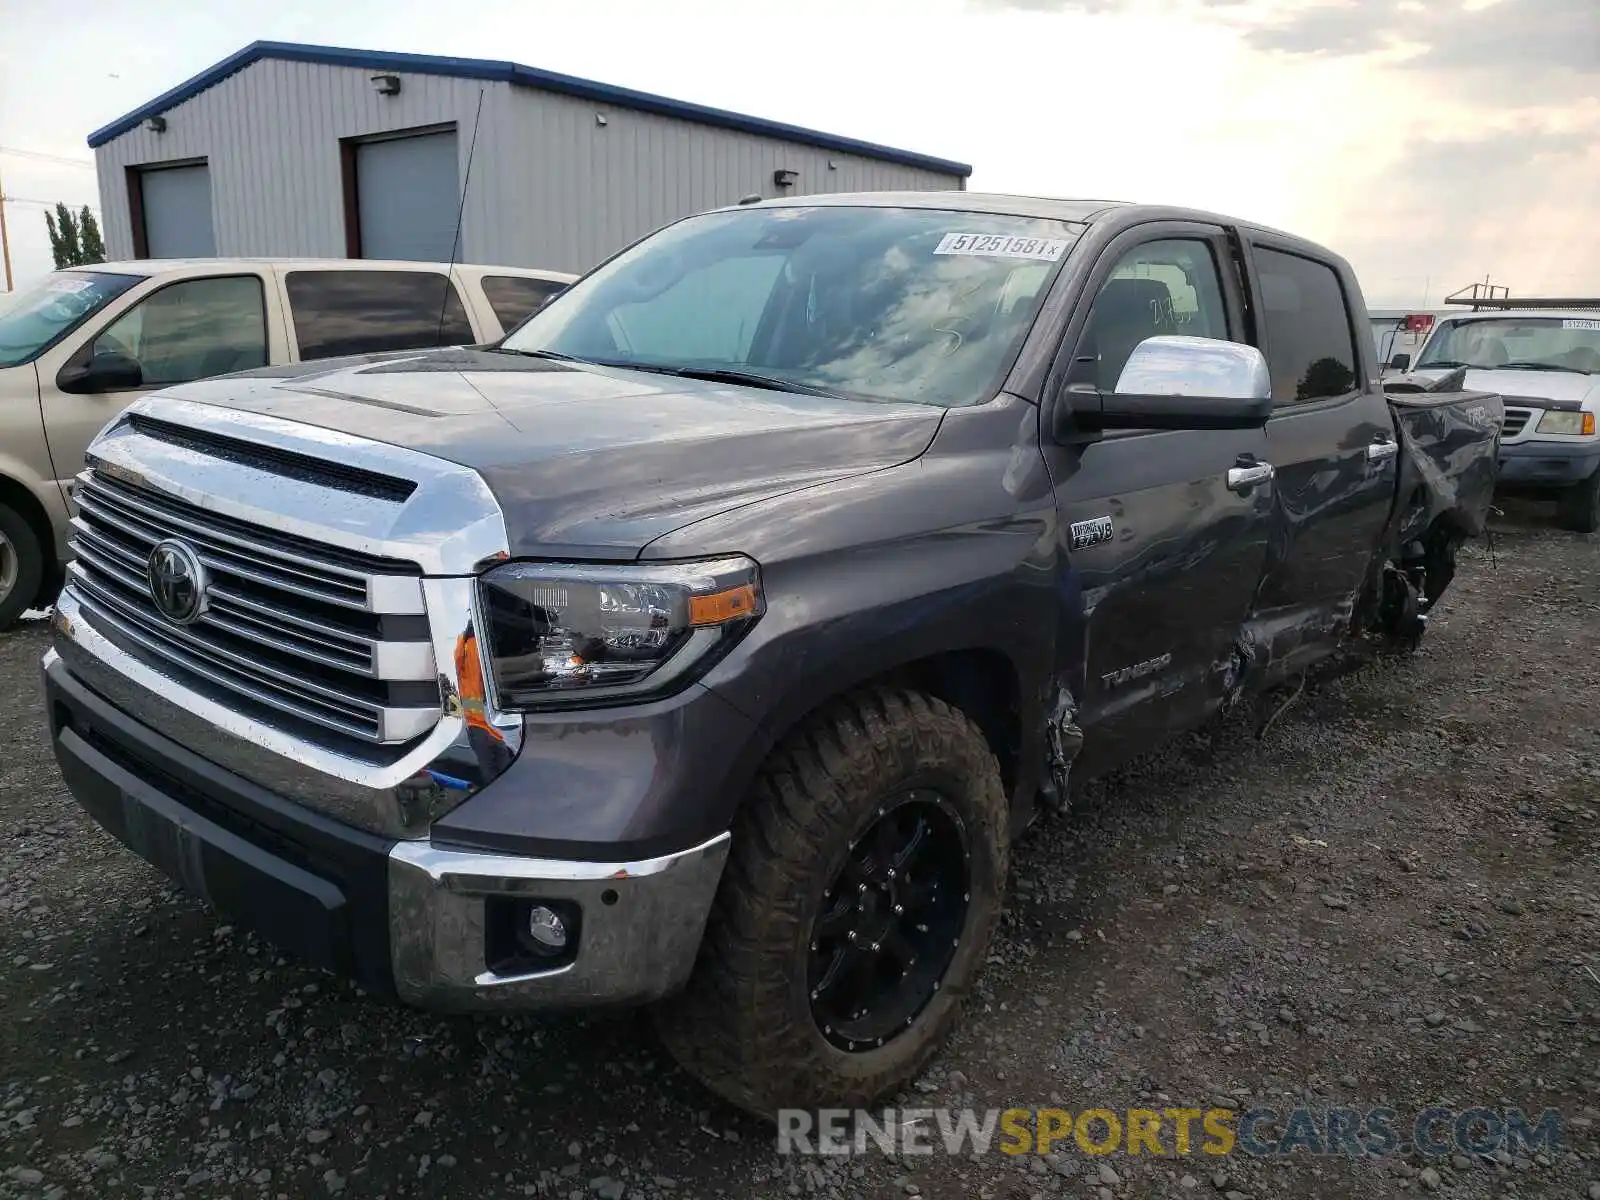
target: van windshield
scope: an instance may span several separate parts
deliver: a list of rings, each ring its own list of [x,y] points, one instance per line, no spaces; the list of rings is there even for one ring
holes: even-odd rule
[[[30,360],[77,327],[112,300],[140,282],[145,277],[139,275],[72,270],[54,273],[16,295],[9,304],[0,309],[0,367],[11,367]]]
[[[559,295],[504,340],[501,349],[787,390],[949,406],[980,403],[998,386],[1082,226],[1062,220],[957,211],[821,205],[727,210],[686,219],[645,239]]]

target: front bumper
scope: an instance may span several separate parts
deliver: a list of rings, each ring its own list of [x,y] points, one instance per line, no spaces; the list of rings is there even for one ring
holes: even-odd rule
[[[429,1008],[459,1010],[501,1007],[543,1008],[645,1003],[676,991],[688,979],[729,847],[726,832],[683,851],[638,861],[588,862],[486,853],[366,833],[286,799],[251,780],[225,770],[142,724],[86,686],[52,649],[43,660],[44,687],[55,755],[74,798],[107,830],[194,895],[314,965],[354,979],[369,990]],[[566,953],[545,962],[515,938],[516,922],[533,902],[551,906],[565,917],[573,937]]]
[[[1600,468],[1600,445],[1534,439],[1529,441],[1503,444],[1500,453],[1499,484],[1520,489],[1562,488],[1585,481]]]

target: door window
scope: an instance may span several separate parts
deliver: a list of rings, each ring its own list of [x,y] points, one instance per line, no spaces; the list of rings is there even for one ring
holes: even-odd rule
[[[263,287],[257,276],[195,278],[164,286],[123,314],[96,337],[91,354],[118,354],[139,362],[144,384],[155,388],[267,365],[268,357]]]
[[[563,282],[522,276],[503,276],[485,275],[481,281],[485,295],[502,328],[509,332],[567,287]]]
[[[1089,383],[1103,391],[1113,391],[1135,346],[1151,336],[1180,335],[1226,340],[1229,334],[1221,277],[1211,245],[1202,239],[1157,240],[1139,245],[1123,255],[1097,295],[1077,353],[1072,375],[1074,382]]]
[[[336,356],[473,343],[474,336],[458,292],[442,273],[425,271],[297,270],[286,275],[286,284],[301,360],[311,360]]]
[[[1274,403],[1293,404],[1346,395],[1356,389],[1358,357],[1344,294],[1337,273],[1327,265],[1299,255],[1258,247],[1254,249],[1266,340],[1263,349],[1269,365]]]

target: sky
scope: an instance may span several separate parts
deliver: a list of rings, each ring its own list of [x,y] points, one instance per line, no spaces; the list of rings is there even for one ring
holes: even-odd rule
[[[514,61],[974,164],[971,189],[1192,205],[1289,230],[1328,245],[1353,262],[1370,308],[1437,306],[1445,293],[1489,277],[1520,295],[1600,295],[1600,0],[815,0],[780,5],[769,0],[340,0],[77,0],[66,10],[47,0],[0,0],[0,163],[16,280],[22,284],[51,268],[42,203],[98,204],[88,133],[258,38]]]

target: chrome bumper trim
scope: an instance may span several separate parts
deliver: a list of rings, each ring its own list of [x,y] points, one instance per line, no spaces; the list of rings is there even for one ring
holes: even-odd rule
[[[691,849],[647,860],[611,863],[526,858],[447,849],[424,842],[397,842],[389,856],[391,963],[397,991],[403,1001],[430,1009],[536,1008],[648,1002],[676,991],[688,980],[729,850],[731,836],[725,832]],[[577,955],[573,962],[550,970],[501,976],[485,970],[486,898],[494,895],[570,901],[583,913]]]
[[[507,752],[488,762],[476,752],[462,714],[455,663],[456,640],[472,618],[475,587],[470,579],[424,579],[435,656],[444,693],[444,715],[424,737],[393,759],[347,754],[264,724],[182,684],[121,647],[93,625],[69,585],[59,597],[52,620],[54,647],[71,672],[91,689],[145,725],[189,747],[213,763],[317,812],[387,837],[420,838],[430,822],[472,793],[443,787],[425,772],[442,757],[476,756],[482,779],[491,779],[513,759],[521,744],[521,718],[496,712],[489,717]]]

